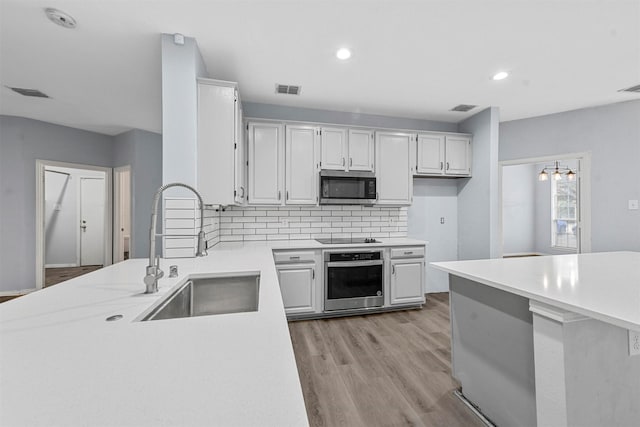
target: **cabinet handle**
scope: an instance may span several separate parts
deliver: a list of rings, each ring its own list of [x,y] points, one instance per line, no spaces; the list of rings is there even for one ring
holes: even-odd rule
[[[342,161],[342,166],[345,166],[345,159],[343,156]]]
[[[353,159],[351,157],[350,159],[349,166],[351,167],[353,163]]]
[[[449,170],[449,162],[447,162],[446,165],[446,170]]]
[[[380,193],[376,192],[376,202],[379,198],[379,194]]]
[[[245,196],[245,191],[244,187],[241,186],[240,188],[242,191],[241,196],[239,197],[244,198]]]
[[[286,200],[289,200],[289,192],[287,189],[286,194]]]
[[[413,254],[413,251],[405,251],[404,254],[407,255]]]
[[[276,199],[281,200],[281,192],[279,189],[278,194],[278,198]]]
[[[392,265],[392,275],[395,275],[395,265]]]
[[[312,279],[315,279],[315,268],[313,268],[312,271]]]
[[[443,168],[443,162],[440,162],[440,170],[444,169]]]
[[[290,260],[299,260],[300,258],[300,256],[290,256]]]

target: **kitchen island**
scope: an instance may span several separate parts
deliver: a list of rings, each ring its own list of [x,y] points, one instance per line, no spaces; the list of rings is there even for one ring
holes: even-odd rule
[[[0,425],[8,426],[304,426],[308,424],[302,393],[271,250],[267,247],[253,247],[237,251],[214,250],[205,258],[162,260],[161,264],[167,275],[159,281],[159,293],[144,294],[143,278],[148,260],[136,259],[123,262],[0,305]],[[192,275],[216,275],[222,273],[256,273],[260,275],[258,311],[140,322],[141,318]],[[168,278],[169,264],[178,266],[179,276]],[[122,315],[121,320],[105,321],[113,315]]]
[[[452,355],[452,374],[460,383],[464,396],[498,426],[635,426],[640,418],[640,355],[630,355],[630,336],[640,329],[640,253],[627,252],[584,254],[433,263],[435,267],[450,273],[450,291]]]

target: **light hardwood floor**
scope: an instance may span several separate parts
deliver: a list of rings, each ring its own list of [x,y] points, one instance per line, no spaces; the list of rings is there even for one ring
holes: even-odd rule
[[[424,309],[351,317],[291,322],[289,326],[309,420],[311,426],[368,426],[484,426],[470,410],[451,393],[459,386],[450,376],[450,346],[448,293],[429,294]]]
[[[62,282],[88,273],[94,271],[103,267],[102,265],[94,265],[90,266],[73,267],[53,268],[47,268],[45,271],[45,288]]]

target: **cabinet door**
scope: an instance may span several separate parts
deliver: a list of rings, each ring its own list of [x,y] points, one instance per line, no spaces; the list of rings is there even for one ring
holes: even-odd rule
[[[444,172],[445,144],[445,135],[418,134],[417,143],[417,168],[416,170],[418,174],[425,174],[442,175]]]
[[[197,87],[198,91],[197,108],[197,157],[196,186],[206,204],[233,205],[235,201],[233,193],[235,181],[234,144],[236,136],[235,97],[236,91],[234,87],[199,81]]]
[[[378,195],[377,204],[385,205],[411,205],[413,186],[413,163],[415,158],[411,151],[415,150],[414,135],[402,133],[376,132],[376,171]]]
[[[286,190],[285,197],[286,204],[316,204],[317,200],[318,172],[316,168],[315,154],[316,138],[316,128],[311,126],[286,126],[286,148],[285,177],[286,181],[285,190]]]
[[[347,134],[346,129],[332,128],[323,128],[320,130],[321,148],[321,168],[331,170],[346,170]]]
[[[263,123],[249,123],[248,128],[248,151],[249,155],[248,174],[249,179],[248,186],[249,193],[248,204],[265,204],[278,205],[282,203],[282,176],[281,171],[283,144],[283,126],[279,124]]]
[[[236,132],[234,145],[235,151],[235,198],[236,204],[241,205],[245,203],[247,194],[246,175],[246,163],[247,159],[246,152],[246,145],[244,137],[243,112],[240,100],[236,89],[235,108],[235,115],[236,119],[235,128]]]
[[[278,278],[286,314],[312,313],[316,311],[315,284],[315,263],[313,264],[299,264],[283,265],[277,266]]]
[[[459,136],[447,136],[446,140],[445,159],[446,157],[445,174],[450,175],[470,175],[471,149],[471,141],[469,137]]]
[[[390,304],[394,305],[397,304],[420,303],[424,303],[423,270],[424,259],[421,258],[391,261]]]
[[[349,129],[348,148],[348,170],[367,171],[374,171],[374,145],[373,132],[368,130],[359,130]]]

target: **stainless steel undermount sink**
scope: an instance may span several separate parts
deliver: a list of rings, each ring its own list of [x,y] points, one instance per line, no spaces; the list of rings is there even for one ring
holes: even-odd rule
[[[255,273],[235,274],[231,276],[218,275],[210,277],[190,279],[182,286],[166,298],[152,311],[140,321],[144,321],[190,317],[243,312],[257,311],[258,307],[260,274]]]

